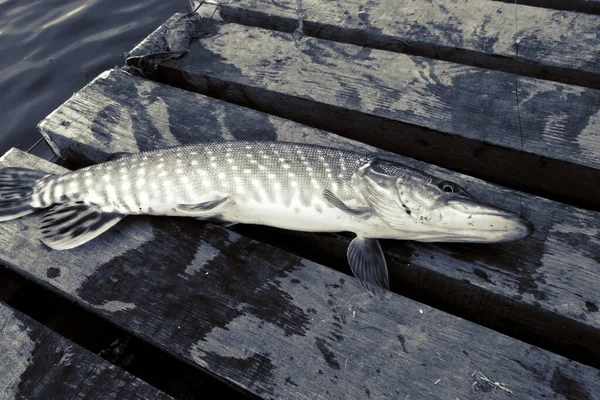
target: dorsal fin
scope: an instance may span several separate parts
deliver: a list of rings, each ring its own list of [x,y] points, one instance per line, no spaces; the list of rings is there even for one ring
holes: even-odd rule
[[[136,154],[135,153],[129,152],[114,152],[116,153],[113,153],[108,157],[107,161],[112,161],[116,160]]]

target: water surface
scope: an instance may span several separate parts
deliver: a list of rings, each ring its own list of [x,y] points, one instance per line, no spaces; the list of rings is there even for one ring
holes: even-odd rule
[[[13,146],[26,151],[34,146],[31,152],[46,158],[52,157],[49,148],[42,143],[35,146],[41,136],[37,130],[36,124],[101,72],[112,67],[123,65],[122,55],[133,47],[176,12],[186,12],[186,0],[0,0],[0,97],[0,156]]]

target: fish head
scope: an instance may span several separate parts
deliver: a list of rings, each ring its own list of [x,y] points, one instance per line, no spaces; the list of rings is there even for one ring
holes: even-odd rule
[[[533,233],[534,227],[528,220],[518,214],[477,200],[458,184],[426,174],[420,171],[392,163],[383,162],[368,166],[362,171],[360,187],[367,201],[379,217],[397,232],[396,237],[392,231],[389,238],[404,239],[431,242],[473,242],[486,243],[512,241],[526,237]]]

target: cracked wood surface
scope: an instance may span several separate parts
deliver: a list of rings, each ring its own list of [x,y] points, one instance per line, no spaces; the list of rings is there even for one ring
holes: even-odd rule
[[[514,3],[482,0],[435,0],[431,1],[413,0],[352,0],[348,1],[292,0],[242,0],[238,1],[220,1],[219,10],[214,14],[214,4],[208,3],[199,9],[200,15],[221,19],[225,21],[290,32],[298,28],[299,18],[303,18],[303,33],[311,36],[398,52],[408,52],[419,55],[547,79],[557,80],[600,89],[600,16],[534,7]]]
[[[128,62],[153,79],[267,112],[343,135],[385,149],[469,173],[498,182],[535,191],[595,208],[600,204],[600,157],[600,91],[548,81],[458,64],[307,37],[253,27],[177,15],[151,35],[129,55]],[[194,35],[185,54],[176,60],[163,55],[174,40],[164,33],[184,24],[195,24],[193,34],[186,30],[186,38]]]
[[[0,399],[67,399],[65,398],[148,400],[172,398],[132,375],[73,343],[28,317],[0,302]]]
[[[105,317],[132,333],[262,398],[308,399],[403,398],[411,397],[505,399],[508,393],[486,381],[498,382],[520,398],[538,397],[592,399],[600,390],[600,377],[596,370],[408,299],[395,295],[388,301],[373,300],[352,278],[302,258],[243,237],[228,230],[186,218],[129,217],[100,238],[70,251],[52,251],[40,244],[40,214],[0,224],[0,260],[29,277]],[[64,170],[43,160],[14,149],[0,159],[0,165],[36,168],[59,173]]]
[[[536,225],[536,234],[524,240],[510,243],[485,245],[469,244],[431,244],[395,241],[384,242],[393,289],[433,303],[469,319],[506,331],[549,343],[563,354],[569,354],[597,366],[600,358],[600,300],[598,274],[600,263],[598,256],[600,217],[597,213],[499,187],[477,179],[384,151],[291,121],[129,75],[118,69],[103,74],[59,108],[40,124],[41,131],[61,157],[81,165],[105,161],[111,153],[123,151],[133,152],[209,140],[280,140],[318,144],[373,153],[461,184],[477,198],[522,213]],[[237,231],[283,247],[303,256],[347,271],[346,251],[349,241],[348,236],[303,233],[240,225]],[[131,236],[113,242],[115,255],[125,253]],[[152,237],[146,233],[138,240],[151,241]],[[97,254],[92,259],[106,260],[104,255]]]

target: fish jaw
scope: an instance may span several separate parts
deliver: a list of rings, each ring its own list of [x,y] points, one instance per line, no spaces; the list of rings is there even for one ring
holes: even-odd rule
[[[517,240],[525,237],[533,233],[534,227],[529,221],[515,213],[480,202],[457,184],[390,162],[380,162],[376,160],[366,164],[360,168],[355,183],[372,209],[374,214],[392,229],[382,229],[380,233],[371,231],[366,237],[433,242],[467,242],[490,243]]]
[[[488,243],[504,242],[522,239],[534,233],[534,225],[525,218],[513,212],[479,202],[471,198],[450,200],[436,209],[437,219],[436,223],[430,225],[428,230],[416,235],[413,240],[428,242],[455,242]]]

